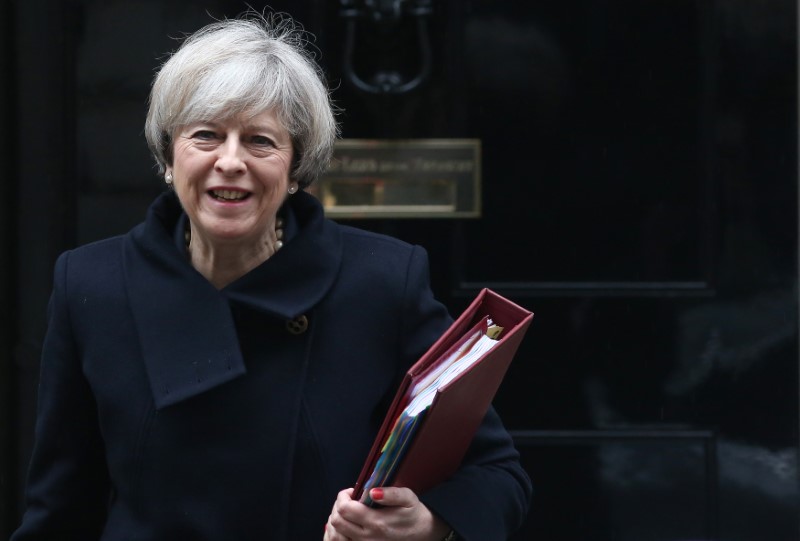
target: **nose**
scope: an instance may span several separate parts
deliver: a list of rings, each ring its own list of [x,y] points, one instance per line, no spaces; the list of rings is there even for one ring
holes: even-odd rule
[[[243,155],[244,150],[238,138],[234,137],[228,137],[223,144],[218,147],[218,152],[217,159],[215,163],[215,169],[226,176],[235,176],[243,173],[246,169],[246,165]]]

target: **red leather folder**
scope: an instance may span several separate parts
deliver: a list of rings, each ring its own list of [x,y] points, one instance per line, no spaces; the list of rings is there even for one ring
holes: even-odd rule
[[[409,391],[428,369],[445,358],[445,353],[478,323],[487,316],[503,329],[497,344],[457,378],[438,389],[435,397],[389,484],[393,486],[409,487],[419,494],[452,476],[458,468],[497,391],[533,317],[533,313],[517,305],[489,289],[483,289],[451,326],[407,372],[388,411],[356,483],[353,498],[362,501],[364,485],[370,477],[380,456],[382,448],[398,417],[409,402]]]

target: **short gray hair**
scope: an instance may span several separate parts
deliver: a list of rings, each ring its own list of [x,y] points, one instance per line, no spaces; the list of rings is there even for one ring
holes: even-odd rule
[[[158,71],[152,86],[145,128],[146,140],[162,174],[172,162],[173,136],[176,130],[194,122],[231,118],[244,113],[257,114],[274,107],[280,121],[290,134],[295,157],[291,176],[302,188],[310,185],[328,166],[339,131],[328,89],[322,71],[309,47],[310,35],[285,14],[274,14],[268,17],[251,12],[237,18],[214,22],[189,35]]]

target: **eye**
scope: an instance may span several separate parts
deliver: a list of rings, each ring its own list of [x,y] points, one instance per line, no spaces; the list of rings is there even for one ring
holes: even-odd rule
[[[274,146],[272,140],[266,136],[260,135],[255,135],[250,138],[251,143],[257,146]]]
[[[211,140],[216,138],[216,134],[212,131],[208,130],[198,130],[192,134],[192,138],[203,140]]]

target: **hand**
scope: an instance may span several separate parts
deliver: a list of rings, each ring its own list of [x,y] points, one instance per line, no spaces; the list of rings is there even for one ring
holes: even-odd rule
[[[352,499],[353,488],[339,492],[331,514],[325,527],[324,541],[441,541],[450,530],[447,524],[431,512],[410,489],[395,487],[373,488],[370,493],[371,498],[383,507],[372,508]]]

